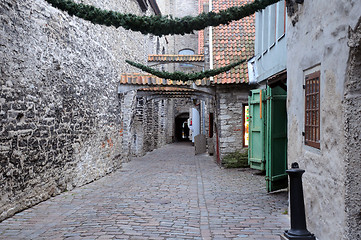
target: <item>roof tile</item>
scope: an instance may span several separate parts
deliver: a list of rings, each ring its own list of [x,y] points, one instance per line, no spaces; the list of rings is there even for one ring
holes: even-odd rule
[[[204,56],[203,54],[197,55],[167,55],[163,54],[165,55],[148,55],[148,62],[204,62]]]
[[[191,85],[191,82],[173,81],[174,80],[164,79],[160,78],[150,74],[130,73],[125,73],[121,75],[120,80],[120,84],[125,84],[144,85],[148,85],[169,86],[184,86]]]
[[[213,29],[213,44],[214,68],[218,68],[239,60],[250,57],[254,55],[254,50],[255,28],[254,24],[255,19],[254,15],[235,21],[234,21],[227,25],[221,25]],[[245,63],[227,72],[227,73],[220,74],[214,77],[214,84],[222,84],[241,83],[248,82],[248,74],[247,63]],[[229,8],[233,6],[240,6],[254,0],[213,0],[213,8],[217,13],[217,11]]]

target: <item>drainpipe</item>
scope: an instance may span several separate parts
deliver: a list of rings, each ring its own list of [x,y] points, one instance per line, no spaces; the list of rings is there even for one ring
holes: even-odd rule
[[[213,28],[211,25],[209,28],[209,53],[210,61],[209,59],[210,63],[210,69],[213,69],[214,65],[213,67]],[[212,3],[213,0],[209,0],[209,12],[211,12],[213,8]],[[210,77],[210,81],[213,82],[213,77]]]

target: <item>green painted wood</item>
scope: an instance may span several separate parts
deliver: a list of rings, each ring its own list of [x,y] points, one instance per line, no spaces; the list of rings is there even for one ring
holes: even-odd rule
[[[250,168],[257,169],[263,171],[265,170],[265,148],[264,150],[265,144],[265,118],[266,120],[265,104],[262,102],[262,106],[260,106],[260,102],[261,94],[262,92],[262,101],[265,99],[265,90],[255,89],[257,90],[251,90],[251,94],[249,97],[250,124],[249,127],[249,139],[250,137],[248,152],[249,150],[248,161]],[[262,108],[262,111],[259,110]]]
[[[286,106],[287,92],[280,87],[270,88],[268,86],[266,97],[267,101],[266,132],[265,149],[266,167],[267,192],[275,191],[280,189],[287,188],[288,184],[288,180],[286,172],[287,166],[287,115]]]

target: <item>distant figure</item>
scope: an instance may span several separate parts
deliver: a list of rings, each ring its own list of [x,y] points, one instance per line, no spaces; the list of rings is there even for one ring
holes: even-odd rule
[[[189,128],[187,123],[184,123],[184,138],[188,139],[189,137]]]

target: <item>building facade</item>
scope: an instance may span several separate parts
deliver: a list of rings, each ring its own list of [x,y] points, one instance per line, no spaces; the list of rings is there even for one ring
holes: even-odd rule
[[[244,119],[246,112],[246,106],[248,103],[248,93],[251,88],[248,84],[248,74],[247,63],[238,66],[224,73],[218,75],[210,79],[210,86],[214,89],[215,99],[214,111],[212,116],[214,116],[214,129],[215,133],[212,139],[215,147],[215,156],[218,163],[221,164],[224,157],[228,154],[236,152],[244,152],[247,148],[247,137]],[[254,55],[254,44],[255,34],[254,15],[235,21],[227,25],[222,25],[215,27],[209,27],[203,34],[204,38],[203,51],[209,53],[209,68],[212,69],[221,67],[243,59],[247,59]],[[216,12],[235,6],[240,6],[252,1],[243,0],[233,1],[219,1],[211,0],[208,5],[204,4],[202,9]]]
[[[286,172],[287,166],[287,122],[286,99],[287,95],[286,46],[286,5],[285,1],[280,1],[256,13],[256,27],[255,56],[248,62],[249,74],[249,82],[255,89],[250,91],[249,98],[249,109],[250,117],[249,134],[250,138],[249,145],[249,155],[248,153],[250,167],[262,171],[266,172],[267,191],[273,191],[288,187],[286,186],[288,181]]]
[[[361,92],[361,37],[361,1],[347,1],[307,0],[298,5],[295,1],[288,1],[287,48],[287,55],[288,95],[287,99],[288,123],[288,159],[289,165],[293,162],[298,162],[301,168],[307,170],[303,176],[304,195],[308,228],[319,240],[338,239],[361,239],[361,233],[361,166],[360,162],[361,150],[360,146]]]

